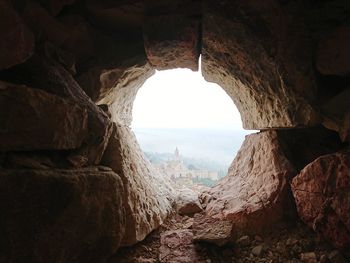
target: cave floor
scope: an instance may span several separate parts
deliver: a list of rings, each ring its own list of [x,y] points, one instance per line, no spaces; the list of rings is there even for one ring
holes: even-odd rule
[[[175,241],[179,243],[174,246],[174,239],[172,244],[161,244],[161,236],[170,232],[185,231],[191,231],[193,219],[186,216],[172,215],[161,227],[153,232],[143,241],[134,246],[120,249],[118,253],[111,258],[107,263],[185,263],[189,262],[198,263],[248,263],[252,262],[263,263],[295,263],[299,262],[304,263],[344,263],[349,262],[339,252],[335,250],[308,228],[300,221],[278,225],[271,233],[263,238],[259,236],[240,238],[240,242],[222,247],[218,247],[208,243],[192,243],[191,247],[183,244],[181,240]],[[168,257],[163,252],[170,249],[172,255]],[[162,246],[168,246],[169,248],[162,249]]]

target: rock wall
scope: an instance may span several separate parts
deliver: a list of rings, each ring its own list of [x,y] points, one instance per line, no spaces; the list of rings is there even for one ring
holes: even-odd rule
[[[350,136],[348,35],[350,22],[348,1],[280,1],[276,0],[254,1],[177,0],[173,1],[136,0],[118,1],[58,1],[0,1],[0,132],[0,262],[104,262],[119,246],[135,244],[160,225],[171,210],[174,199],[173,190],[152,168],[141,152],[130,129],[132,106],[138,89],[155,71],[177,67],[198,68],[198,58],[202,54],[202,73],[207,80],[219,83],[238,106],[245,129],[260,129],[265,131],[248,137],[230,170],[230,174],[204,196],[206,211],[212,218],[204,222],[216,222],[216,217],[236,221],[232,231],[240,232],[252,226],[252,232],[257,232],[284,217],[284,205],[292,203],[288,180],[302,170],[293,184],[299,214],[303,220],[339,248],[347,249],[348,244],[344,220],[342,228],[331,228],[332,221],[345,219],[349,208],[339,209],[343,201],[334,204],[340,190],[334,184],[347,178],[338,166],[336,152],[348,146]],[[314,222],[323,211],[315,211],[316,218],[307,216],[306,196],[296,190],[309,186],[308,175],[321,184],[323,188],[331,190],[333,212],[323,216],[325,227],[313,227]],[[315,174],[322,174],[324,159],[333,166],[336,175],[325,180]],[[321,124],[334,132],[319,128]],[[348,189],[344,188],[344,196],[348,195]]]
[[[125,229],[126,217],[122,197],[124,191],[122,181],[110,168],[98,166],[79,169],[62,170],[58,169],[0,169],[0,188],[1,192],[0,205],[1,212],[0,229],[1,233],[0,242],[0,262],[26,262],[31,263],[58,262],[104,262],[119,246]]]
[[[295,198],[299,214],[302,220],[317,232],[319,233],[336,247],[349,254],[350,248],[350,210],[349,206],[350,190],[350,155],[349,151],[344,151],[333,154],[322,156],[308,165],[293,179],[292,186],[293,193]]]
[[[123,197],[127,218],[125,233],[122,242],[123,245],[131,245],[144,239],[148,233],[160,226],[169,213],[172,211],[172,205],[174,201],[174,194],[169,182],[165,181],[168,180],[156,171],[142,153],[137,143],[136,138],[130,128],[119,124],[114,124],[112,135],[102,160],[102,164],[112,168],[122,179],[125,190]]]
[[[296,173],[294,166],[286,157],[279,141],[278,136],[276,131],[267,131],[259,133],[248,135],[237,155],[230,167],[227,176],[220,180],[218,184],[205,193],[205,195],[211,195],[209,201],[206,205],[206,213],[208,216],[224,220],[229,220],[233,222],[232,237],[233,240],[244,234],[261,234],[274,227],[276,223],[281,221],[290,211],[292,207],[289,194],[288,182]]]

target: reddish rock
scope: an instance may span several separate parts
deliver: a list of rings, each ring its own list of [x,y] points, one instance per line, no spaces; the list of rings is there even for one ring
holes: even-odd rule
[[[87,110],[70,100],[64,99],[60,97],[43,91],[5,82],[0,82],[0,114],[1,131],[0,142],[0,151],[46,150],[54,149],[58,150],[75,149],[79,148],[87,137]]]
[[[125,208],[127,214],[126,231],[121,244],[125,246],[132,245],[143,240],[149,233],[161,225],[172,210],[172,205],[174,201],[174,194],[169,182],[161,175],[155,171],[150,163],[144,156],[137,143],[136,138],[130,128],[119,124],[114,124],[113,131],[101,163],[113,169],[121,178],[123,182],[125,190],[123,197]]]
[[[193,235],[191,230],[185,229],[166,231],[161,234],[161,245],[159,249],[160,253],[159,259],[161,263],[206,263],[207,261],[201,256],[197,252],[193,243]]]
[[[22,63],[32,55],[34,51],[34,37],[30,30],[27,27],[19,16],[10,4],[10,1],[0,1],[0,30],[1,34],[0,51],[0,70]]]
[[[329,241],[337,248],[349,253],[350,249],[350,155],[350,151],[345,151],[320,157],[303,169],[298,176],[295,177],[292,182],[292,189],[296,202],[299,215],[303,221]]]
[[[43,90],[49,93],[54,94],[74,102],[87,111],[88,119],[87,123],[88,129],[88,133],[83,142],[82,147],[72,153],[71,160],[76,165],[84,166],[90,164],[99,164],[111,133],[112,129],[111,122],[107,115],[94,103],[91,100],[77,83],[72,76],[63,66],[47,56],[36,54],[25,63],[12,69],[11,71],[7,72],[7,78],[11,81],[18,83],[22,83],[33,88]],[[80,160],[78,163],[76,159]]]
[[[295,173],[293,166],[285,156],[279,141],[276,131],[271,130],[249,135],[246,138],[242,146],[228,171],[228,175],[219,181],[218,184],[205,193],[213,196],[207,204],[206,211],[207,215],[216,218],[224,220],[231,220],[233,223],[233,238],[235,239],[245,234],[251,235],[265,232],[274,227],[290,210],[290,203],[291,197],[288,185],[288,181]]]
[[[312,62],[312,54],[307,36],[305,27],[300,20],[292,15],[286,15],[285,11],[279,1],[270,0],[262,1],[253,1],[240,0],[236,1],[204,1],[203,19],[202,74],[207,81],[218,83],[234,101],[241,115],[244,129],[258,129],[305,126],[312,126],[320,122],[318,112],[313,103],[316,97],[316,88]]]
[[[229,220],[223,220],[211,217],[204,214],[197,214],[194,216],[194,220],[192,228],[193,230],[193,239],[196,241],[201,241],[216,244],[214,245],[222,246],[232,241],[232,234],[233,222]]]
[[[202,207],[199,201],[198,196],[198,192],[195,192],[195,191],[188,188],[177,189],[177,198],[176,200],[177,210],[180,215],[192,215],[196,213],[198,213],[202,211]]]
[[[199,47],[199,22],[183,16],[160,16],[158,17],[153,17],[146,20],[144,27],[144,34],[145,48],[148,59],[152,65],[157,69],[162,70],[176,68],[188,68],[194,71],[198,71]]]
[[[337,75],[344,76],[350,74],[350,52],[349,48],[350,44],[350,26],[344,26],[338,28],[332,32],[329,36],[320,43],[319,46],[316,58],[316,66],[319,71],[323,74],[328,75]]]
[[[104,263],[116,251],[120,244],[125,228],[126,215],[122,205],[123,185],[119,176],[106,167],[90,167],[85,169],[69,170],[6,170],[0,169],[0,205],[1,215],[0,226],[1,262],[53,263],[72,262],[83,262]]]

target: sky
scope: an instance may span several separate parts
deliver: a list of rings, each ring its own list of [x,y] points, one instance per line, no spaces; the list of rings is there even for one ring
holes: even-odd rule
[[[194,72],[188,69],[173,69],[171,70],[157,71],[153,76],[149,78],[139,90],[135,99],[133,109],[133,117],[132,128],[179,128],[202,129],[242,130],[242,125],[240,115],[232,100],[219,85],[205,81],[200,72]]]

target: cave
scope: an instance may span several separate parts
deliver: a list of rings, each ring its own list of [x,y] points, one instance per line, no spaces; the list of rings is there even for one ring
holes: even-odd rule
[[[184,229],[169,230],[161,234],[158,261],[133,257],[132,262],[258,262],[260,256],[274,254],[262,244],[279,224],[300,221],[305,230],[304,235],[314,235],[330,247],[321,251],[307,247],[295,250],[295,262],[348,262],[350,247],[350,31],[350,3],[346,0],[323,1],[255,0],[175,0],[171,1],[109,0],[35,0],[31,1],[5,0],[0,2],[0,126],[0,263],[128,262],[118,258],[118,253],[130,252],[169,222],[182,200],[161,174],[156,172],[142,153],[130,128],[132,107],[138,89],[157,69],[188,68],[197,72],[199,56],[202,58],[201,72],[207,81],[219,84],[233,100],[241,115],[244,129],[261,131],[247,136],[226,177],[208,191],[202,192],[194,202],[201,210],[189,217],[190,225]],[[195,251],[198,244],[203,244],[211,251],[223,251],[230,261],[204,258]],[[247,258],[241,259],[224,252],[240,245],[249,247],[254,246]],[[298,244],[288,238],[285,249]],[[252,237],[255,242],[244,245]]]

